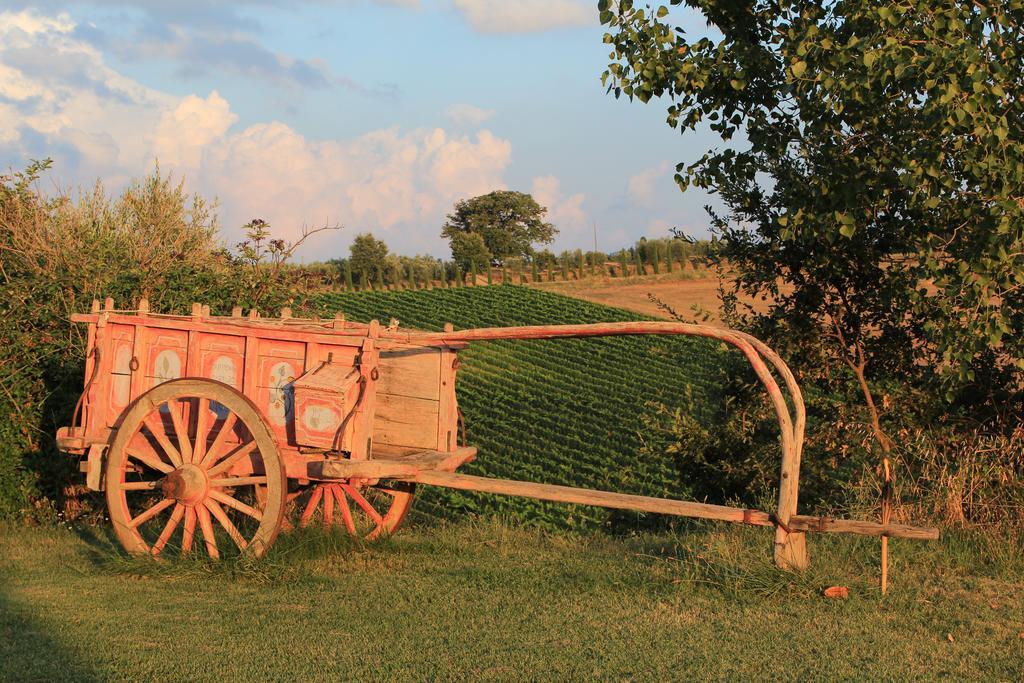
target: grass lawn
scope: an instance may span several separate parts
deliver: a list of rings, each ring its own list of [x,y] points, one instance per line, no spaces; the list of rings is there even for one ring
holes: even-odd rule
[[[884,600],[877,593],[877,541],[847,537],[814,537],[809,544],[813,568],[799,577],[777,572],[768,563],[769,531],[703,523],[665,534],[616,537],[523,529],[487,520],[407,528],[390,540],[362,547],[340,536],[308,531],[283,536],[267,559],[247,564],[182,561],[158,563],[125,558],[114,548],[103,527],[46,529],[0,526],[0,680],[294,680],[416,678],[680,680],[693,677],[721,679],[934,679],[938,676],[1014,680],[1024,677],[1024,562],[1019,541],[953,533],[937,543],[893,541],[893,588]],[[848,600],[823,599],[819,590],[834,583],[851,587]]]

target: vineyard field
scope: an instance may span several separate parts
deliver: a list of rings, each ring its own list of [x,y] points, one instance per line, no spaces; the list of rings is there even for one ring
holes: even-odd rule
[[[732,353],[711,340],[680,337],[633,337],[475,342],[462,352],[457,392],[464,416],[468,443],[479,447],[478,459],[460,470],[474,474],[677,498],[689,497],[679,473],[681,463],[668,456],[641,456],[644,416],[658,404],[697,412],[701,421],[715,420],[722,402],[718,388]],[[398,319],[402,327],[439,331],[447,321],[459,328],[548,324],[574,324],[649,319],[639,314],[517,285],[490,287],[326,294],[308,303],[309,313],[326,317],[340,311],[358,321]],[[637,524],[637,515],[533,500],[423,487],[414,507],[418,518],[451,518],[467,514],[490,514],[551,528],[589,528]]]

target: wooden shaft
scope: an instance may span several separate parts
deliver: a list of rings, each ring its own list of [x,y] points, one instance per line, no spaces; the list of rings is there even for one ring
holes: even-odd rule
[[[390,338],[422,343],[439,342],[446,343],[501,339],[542,339],[618,335],[686,335],[716,339],[732,345],[742,352],[767,392],[778,419],[782,454],[778,504],[776,514],[784,525],[777,527],[774,552],[776,564],[785,569],[803,569],[808,564],[802,535],[788,533],[789,521],[797,512],[799,473],[805,416],[803,400],[798,386],[789,369],[779,356],[757,339],[738,331],[704,325],[673,322],[636,321],[632,322],[492,328],[485,328],[437,333],[397,333]],[[760,354],[764,354],[769,362],[782,377],[796,416],[791,413],[784,394]]]
[[[592,505],[602,507],[742,523],[758,526],[774,526],[769,513],[726,506],[585,489],[563,486],[484,477],[437,471],[423,471],[407,479],[419,483],[451,488],[503,495],[515,495],[559,502]],[[825,518],[793,514],[788,525],[792,531],[809,532],[833,532],[875,536],[889,536],[934,541],[939,535],[938,530],[893,524],[884,525],[874,522]],[[400,475],[396,479],[406,478]]]

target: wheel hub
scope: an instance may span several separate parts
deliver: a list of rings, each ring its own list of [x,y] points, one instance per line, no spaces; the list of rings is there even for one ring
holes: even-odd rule
[[[165,497],[173,499],[185,505],[194,505],[202,501],[206,496],[208,489],[208,480],[203,470],[194,464],[187,464],[165,476],[161,483],[161,489]]]

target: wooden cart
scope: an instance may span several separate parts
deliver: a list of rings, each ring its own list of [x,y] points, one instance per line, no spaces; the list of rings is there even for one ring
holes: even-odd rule
[[[806,566],[805,532],[839,532],[924,539],[938,538],[936,529],[797,515],[798,480],[805,416],[800,389],[784,361],[761,342],[739,331],[665,321],[472,329],[423,332],[344,320],[294,319],[286,308],[279,318],[263,319],[236,308],[231,316],[210,316],[208,308],[195,304],[191,316],[152,315],[144,299],[134,311],[117,311],[110,299],[72,320],[88,324],[86,383],[71,426],[58,431],[59,447],[81,457],[88,487],[105,491],[111,521],[119,541],[132,553],[188,552],[201,541],[212,558],[227,552],[265,553],[282,527],[342,523],[350,534],[371,538],[394,531],[410,508],[418,484],[775,527],[774,554],[778,566],[795,569]],[[456,394],[458,351],[474,340],[533,339],[637,334],[692,335],[718,339],[739,349],[751,364],[774,406],[781,433],[781,482],[777,509],[772,512],[460,474],[455,470],[475,457],[476,449],[461,442]]]

